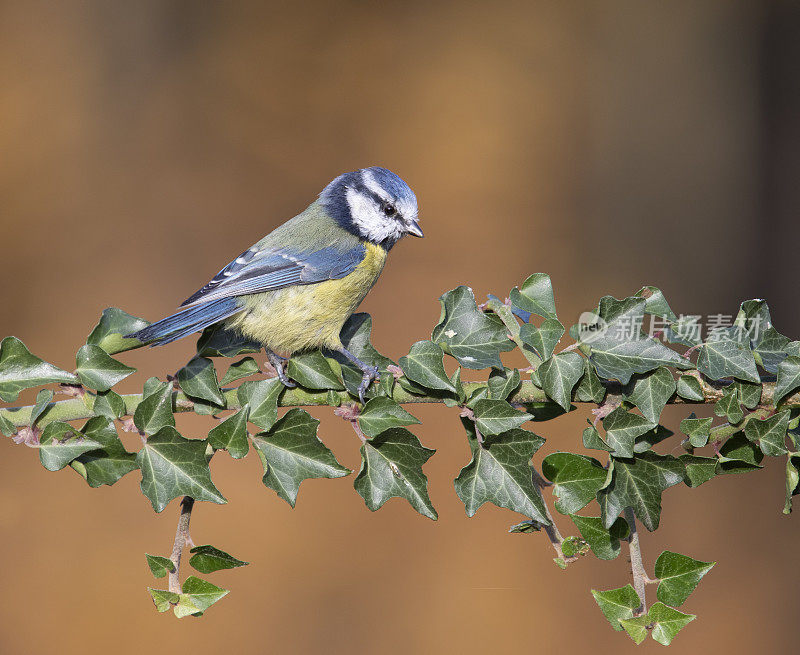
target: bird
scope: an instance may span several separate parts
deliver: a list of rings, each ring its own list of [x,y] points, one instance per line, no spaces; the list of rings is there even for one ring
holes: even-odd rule
[[[165,345],[218,323],[262,345],[281,382],[289,388],[297,385],[287,377],[284,366],[293,354],[320,348],[339,352],[361,370],[363,376],[358,391],[362,404],[370,384],[379,379],[378,368],[364,363],[343,346],[340,336],[342,327],[377,281],[384,267],[389,250],[406,235],[424,237],[419,224],[417,196],[398,175],[379,165],[338,175],[304,211],[285,222],[222,268],[210,281],[183,302],[179,311],[127,336],[150,346]]]

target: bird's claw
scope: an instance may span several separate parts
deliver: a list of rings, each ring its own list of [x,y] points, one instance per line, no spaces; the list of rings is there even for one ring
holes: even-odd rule
[[[293,388],[297,387],[297,383],[293,382],[289,378],[286,374],[283,366],[276,367],[276,372],[278,377],[285,387],[289,388]]]
[[[287,362],[287,358],[282,357],[271,351],[267,350],[267,354],[269,362],[275,370],[278,377],[285,387],[290,388],[298,387],[296,383],[290,380],[285,371],[285,362]]]
[[[362,381],[358,389],[360,400],[362,404],[366,404],[365,394],[372,381],[378,382],[380,378],[379,370],[377,366],[362,368],[363,374]]]

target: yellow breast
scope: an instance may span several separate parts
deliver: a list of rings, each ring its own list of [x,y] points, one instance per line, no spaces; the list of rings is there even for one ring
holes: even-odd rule
[[[385,263],[387,253],[384,248],[365,242],[366,254],[361,263],[344,278],[306,285],[299,285],[273,291],[242,297],[245,311],[232,317],[227,324],[249,338],[260,342],[273,351],[291,354],[295,352],[322,347],[336,349],[341,347],[340,334],[343,324],[352,314],[378,279]]]

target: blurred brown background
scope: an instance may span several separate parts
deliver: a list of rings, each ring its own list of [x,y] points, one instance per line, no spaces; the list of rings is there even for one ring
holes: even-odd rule
[[[102,309],[114,305],[153,320],[166,314],[241,250],[308,204],[329,180],[343,171],[380,163],[400,173],[418,193],[426,240],[401,243],[363,308],[373,314],[377,347],[395,358],[428,333],[439,315],[438,294],[461,283],[501,295],[533,271],[552,274],[563,321],[573,320],[605,294],[626,295],[646,283],[662,287],[677,313],[734,313],[744,297],[768,297],[779,330],[800,337],[797,279],[800,16],[797,3],[764,1],[439,3],[273,3],[158,1],[18,2],[0,4],[0,227],[4,273],[0,335],[19,335],[33,352],[66,368]],[[138,473],[112,487],[90,490],[76,474],[44,472],[31,450],[5,442],[0,481],[0,650],[5,653],[174,652],[417,653],[634,648],[625,635],[612,633],[588,591],[620,586],[630,579],[624,556],[611,563],[588,560],[558,571],[545,536],[506,535],[518,516],[487,506],[468,521],[451,482],[469,455],[454,410],[420,409],[419,437],[439,451],[426,468],[440,520],[434,525],[397,499],[372,515],[352,488],[352,478],[305,482],[294,512],[261,484],[259,462],[214,458],[214,476],[229,506],[198,505],[192,535],[252,562],[251,566],[211,577],[233,593],[199,621],[156,614],[144,588],[152,583],[142,553],[168,554],[178,506],[156,516],[138,490]],[[795,647],[798,519],[782,516],[782,461],[754,475],[722,477],[692,493],[682,485],[667,492],[661,531],[642,536],[648,567],[664,547],[719,563],[683,608],[701,617],[676,638],[673,653],[692,653],[712,645],[732,653],[775,652]],[[194,349],[188,340],[163,349],[131,352],[122,359],[140,369],[130,391],[147,376],[175,371]],[[321,410],[322,436],[344,464],[358,468],[358,442],[345,423]],[[541,426],[549,451],[577,446],[583,419],[578,413]],[[203,436],[206,420],[184,416],[179,424],[188,436]],[[670,413],[673,428],[685,412]]]

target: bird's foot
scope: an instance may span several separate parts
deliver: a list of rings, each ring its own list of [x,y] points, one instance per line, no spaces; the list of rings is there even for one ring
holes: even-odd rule
[[[293,388],[297,387],[297,384],[291,380],[286,374],[284,367],[280,363],[276,368],[277,375],[282,383],[288,388]]]
[[[361,370],[363,377],[358,389],[359,398],[362,404],[366,404],[365,395],[368,388],[371,382],[380,380],[380,378],[378,366],[371,366],[362,361],[344,347],[340,347],[339,352],[341,353]]]
[[[287,358],[282,357],[268,350],[267,352],[267,356],[270,363],[275,370],[278,377],[283,384],[288,388],[294,388],[298,385],[290,379],[286,374],[285,363],[287,362]]]
[[[366,392],[373,381],[378,382],[380,378],[379,370],[377,366],[366,366],[362,368],[363,378],[358,390],[360,400],[362,404],[366,404],[365,396]]]

